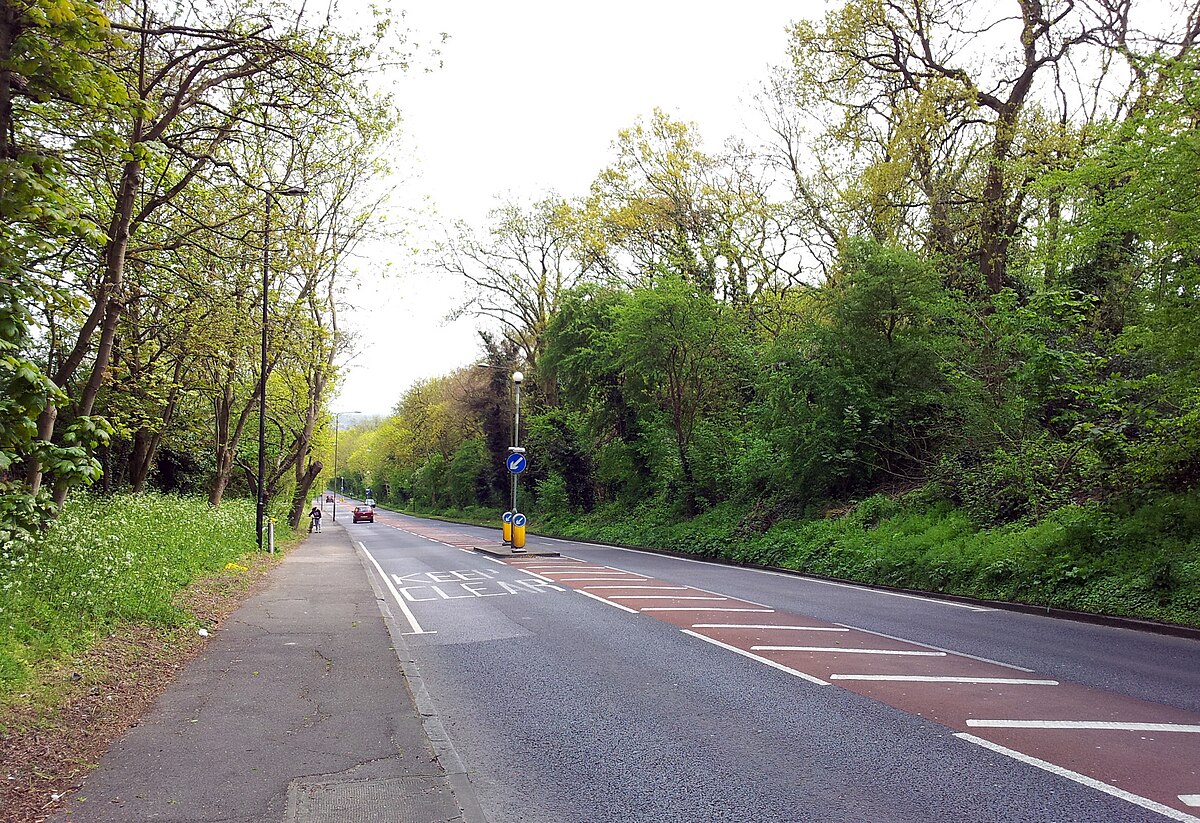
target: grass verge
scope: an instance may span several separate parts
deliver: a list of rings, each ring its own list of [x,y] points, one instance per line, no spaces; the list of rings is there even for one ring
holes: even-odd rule
[[[5,823],[30,823],[44,819],[91,768],[112,741],[138,720],[189,659],[204,647],[198,629],[217,625],[251,593],[286,552],[267,555],[257,552],[253,535],[254,504],[234,499],[212,511],[204,499],[146,495],[102,499],[76,498],[41,545],[20,550],[6,546],[0,596],[4,631],[0,645],[5,667],[0,682],[0,806]],[[280,546],[285,550],[300,538],[277,527]]]
[[[724,504],[686,521],[650,504],[631,510],[610,509],[589,514],[531,514],[531,528],[540,533],[721,558],[735,562],[776,567],[852,581],[1200,627],[1200,494],[1189,492],[1102,504],[1065,505],[1036,523],[1018,523],[996,528],[978,528],[964,512],[946,503],[926,500],[918,493],[898,499],[880,495],[863,500],[841,516],[812,520],[780,520],[764,531],[747,526],[756,514],[744,506]],[[478,523],[499,524],[498,513],[476,508],[440,514]]]

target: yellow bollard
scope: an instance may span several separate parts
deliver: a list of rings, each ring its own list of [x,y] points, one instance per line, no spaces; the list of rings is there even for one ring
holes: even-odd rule
[[[514,513],[512,520],[512,548],[515,550],[524,550],[526,539],[526,516],[521,513]]]
[[[512,532],[512,521],[513,513],[507,510],[503,515],[503,523],[502,527],[503,541],[506,544],[511,544],[513,535]]]

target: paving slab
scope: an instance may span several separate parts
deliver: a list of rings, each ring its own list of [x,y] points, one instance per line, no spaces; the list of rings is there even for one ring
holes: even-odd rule
[[[97,768],[52,820],[56,823],[130,823],[137,820],[182,823],[342,823],[346,821],[469,821],[431,742],[367,571],[342,524],[330,522],[296,549],[271,573],[268,584],[211,633],[208,647],[185,667],[179,679],[161,695],[148,715],[110,748]]]

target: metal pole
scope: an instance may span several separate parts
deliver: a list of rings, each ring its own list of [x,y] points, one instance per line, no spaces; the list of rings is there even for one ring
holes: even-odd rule
[[[514,380],[515,391],[513,439],[513,444],[514,450],[519,447],[520,394],[521,380]],[[518,474],[514,472],[512,475],[513,480],[512,487],[512,511],[515,517],[518,511],[517,506],[517,498]]]
[[[270,216],[272,201],[272,194],[269,188],[265,194],[266,199],[264,215],[261,311],[260,379],[259,394],[259,413],[257,484],[256,528],[257,546],[261,550],[263,542],[263,532],[266,503],[265,478],[265,421],[267,409],[266,404],[267,353],[268,333],[269,243]]]
[[[339,417],[340,413],[335,413],[335,438],[334,451],[333,468],[335,475],[334,479],[335,481],[334,485],[333,505],[332,520],[336,523],[336,512],[338,492],[337,487],[338,476],[337,475],[338,466],[337,455],[337,449],[339,422]]]

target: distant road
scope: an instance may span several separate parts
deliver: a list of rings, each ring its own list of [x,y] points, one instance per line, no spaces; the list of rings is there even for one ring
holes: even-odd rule
[[[1177,820],[1200,822],[1200,646],[1198,642],[607,547],[529,537],[529,548],[554,548],[562,557],[500,561],[470,549],[482,541],[498,542],[498,531],[410,518],[378,509],[376,524],[346,524],[380,580],[401,651],[436,714],[428,722],[442,730],[470,777],[485,815],[494,823],[557,823],[869,821],[1047,821],[1089,823]]]

